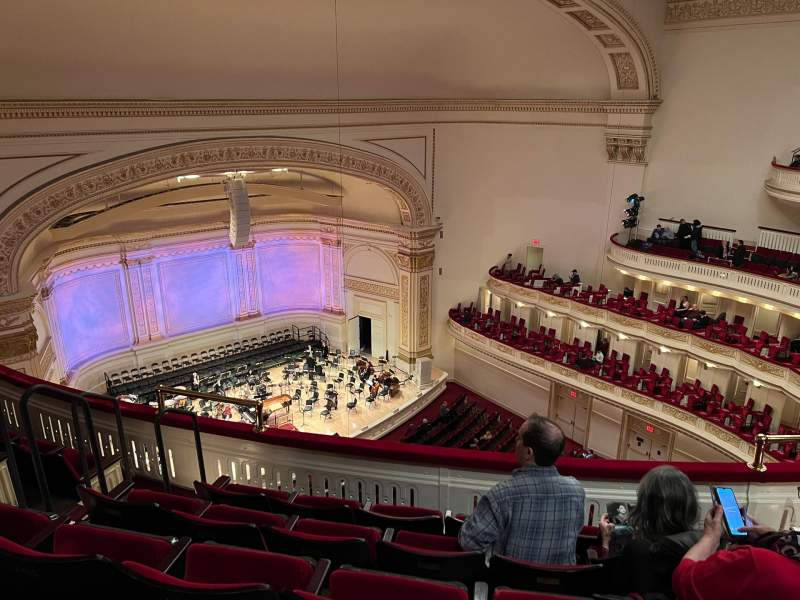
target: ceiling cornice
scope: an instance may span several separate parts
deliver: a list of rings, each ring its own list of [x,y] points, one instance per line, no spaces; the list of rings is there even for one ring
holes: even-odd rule
[[[699,28],[726,27],[742,25],[800,20],[800,0],[667,0],[665,20],[665,28],[669,30]]]
[[[622,100],[522,99],[413,99],[333,100],[107,100],[88,99],[84,100],[0,100],[0,120],[50,119],[156,118],[261,116],[430,112],[504,112],[527,113],[637,114],[653,114],[660,104],[660,100]]]

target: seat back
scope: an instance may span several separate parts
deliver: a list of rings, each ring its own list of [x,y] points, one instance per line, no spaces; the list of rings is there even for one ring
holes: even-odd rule
[[[386,571],[444,581],[459,581],[472,588],[475,582],[486,580],[485,554],[481,551],[463,552],[455,552],[432,550],[425,550],[392,542],[380,542],[378,546],[378,567]]]
[[[593,592],[602,587],[602,565],[550,565],[527,562],[500,555],[493,555],[490,560],[489,579],[495,585],[505,585],[513,588],[565,594],[585,595],[590,596]]]
[[[33,510],[19,508],[8,504],[0,503],[0,536],[7,538],[21,545],[26,545],[34,539],[51,532],[54,527],[54,522],[48,514]]]
[[[277,512],[273,510],[272,497],[264,493],[245,493],[237,491],[230,491],[210,484],[194,481],[194,488],[199,496],[216,504],[223,504],[253,510],[257,510],[269,512]]]
[[[354,513],[356,523],[362,525],[377,527],[383,530],[387,528],[392,528],[396,530],[405,530],[414,531],[422,533],[439,534],[443,533],[443,521],[441,517],[435,515],[416,517],[399,517],[391,516],[369,511],[362,509],[357,509]]]
[[[130,530],[156,534],[162,534],[169,529],[172,523],[172,513],[156,504],[135,504],[115,500],[91,489],[82,486],[77,489],[81,499],[89,514],[90,523]]]
[[[337,569],[330,577],[329,589],[332,600],[349,600],[353,598],[380,598],[384,600],[402,600],[412,598],[416,600],[468,600],[468,593],[466,587],[457,583],[446,583],[376,571],[371,571],[349,568]]]
[[[331,568],[335,569],[344,564],[350,564],[356,566],[369,566],[373,564],[373,560],[368,543],[365,539],[352,536],[319,535],[315,534],[288,530],[281,528],[267,528],[264,533],[270,551],[297,556],[309,556],[316,559],[326,558],[331,561]]]

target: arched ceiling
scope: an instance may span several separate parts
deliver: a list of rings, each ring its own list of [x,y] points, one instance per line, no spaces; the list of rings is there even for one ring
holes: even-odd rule
[[[610,1],[558,0],[505,0],[493,3],[484,0],[376,2],[372,0],[341,0],[337,2],[340,84],[337,90],[336,67],[336,35],[333,0],[297,0],[265,3],[246,0],[171,0],[167,2],[130,2],[41,0],[7,5],[0,23],[0,98],[73,98],[292,99],[445,97],[450,98],[608,98],[614,96],[607,69],[608,57],[596,38],[599,16],[586,28],[585,13],[599,10]],[[606,17],[604,34],[614,35],[616,24]]]
[[[44,238],[39,246],[64,243],[79,239],[84,240],[97,236],[138,234],[229,221],[229,205],[223,184],[226,175],[221,171],[201,171],[186,177],[174,177],[136,187],[112,196],[100,198],[69,213],[41,234]],[[274,167],[245,173],[252,220],[257,223],[260,219],[283,214],[310,214],[400,226],[402,222],[396,196],[386,186],[349,175],[324,170]]]

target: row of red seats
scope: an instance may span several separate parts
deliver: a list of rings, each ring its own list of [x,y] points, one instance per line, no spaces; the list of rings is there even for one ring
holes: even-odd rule
[[[328,581],[330,595],[336,597],[342,562],[352,564],[361,556],[365,567],[461,583],[459,598],[466,598],[466,588],[477,591],[481,581],[518,587],[584,593],[605,588],[599,575],[603,565],[563,567],[527,564],[496,555],[487,569],[483,552],[463,552],[453,536],[426,534],[407,529],[403,521],[434,516],[426,513],[436,513],[441,525],[441,512],[415,507],[393,507],[400,530],[380,529],[336,522],[315,522],[300,518],[286,528],[285,516],[209,503],[201,499],[134,488],[124,500],[103,497],[86,489],[80,492],[87,501],[90,523],[64,524],[39,513],[0,506],[0,537],[1,572],[6,580],[25,586],[28,591],[51,592],[54,584],[67,576],[85,591],[95,589],[154,594],[158,597],[180,597],[189,590],[204,597],[216,597],[233,591],[252,592],[258,598],[274,597],[277,592],[293,589],[300,598],[310,598],[321,589],[330,568],[336,569]],[[269,530],[269,547],[250,547],[245,539],[229,535],[232,527]],[[407,591],[409,583],[396,575],[346,569]],[[192,537],[179,535],[164,517],[167,513],[193,523]],[[447,597],[451,591],[433,582],[417,582],[423,597]],[[262,495],[268,491],[238,485],[236,495]],[[145,526],[161,530],[156,534],[137,531],[143,516],[152,517]],[[336,553],[334,544],[349,544],[349,553]],[[163,515],[141,513],[136,510],[155,508]],[[115,528],[95,523],[116,519]],[[52,535],[45,549],[43,531]],[[370,553],[355,552],[359,543]],[[371,580],[362,578],[360,586],[367,586]],[[61,593],[70,588],[59,583]],[[281,492],[271,496],[283,499]],[[341,597],[361,598],[359,594]],[[315,561],[300,556],[313,556]]]
[[[670,300],[667,306],[659,305],[655,312],[648,307],[648,294],[643,291],[638,298],[622,294],[612,297],[608,289],[602,283],[597,291],[593,291],[591,285],[579,292],[572,286],[561,286],[548,279],[540,291],[547,293],[559,292],[555,295],[564,296],[578,302],[600,306],[618,313],[636,318],[650,320],[666,327],[683,330],[695,335],[733,346],[766,360],[800,371],[800,353],[789,353],[789,338],[784,336],[780,340],[764,331],[752,338],[747,335],[747,329],[744,325],[744,317],[736,316],[732,324],[724,320],[700,329],[692,329],[697,319],[684,319],[676,309],[676,300]],[[503,276],[500,270],[489,271],[492,275],[516,284],[526,286]]]
[[[580,361],[591,357],[591,344],[579,345],[577,338],[571,345],[556,339],[554,328],[546,332],[543,326],[538,332],[531,330],[525,338],[523,331],[516,331],[515,335],[506,336],[507,328],[493,315],[479,315],[465,311],[451,311],[451,317],[461,324],[486,336],[516,348],[591,374],[616,384],[633,389],[661,401],[667,402],[691,411],[703,418],[716,423],[752,443],[758,433],[769,431],[772,423],[772,407],[766,405],[763,411],[754,411],[752,399],[740,407],[731,403],[724,407],[724,398],[715,384],[710,390],[703,389],[700,381],[696,380],[694,384],[684,383],[672,390],[673,381],[666,368],[659,374],[655,374],[656,366],[651,364],[648,370],[642,369],[630,375],[630,357],[625,353],[619,358],[614,350],[602,365],[595,364],[587,369],[582,367]],[[773,456],[794,461],[798,456],[796,443],[773,452]]]

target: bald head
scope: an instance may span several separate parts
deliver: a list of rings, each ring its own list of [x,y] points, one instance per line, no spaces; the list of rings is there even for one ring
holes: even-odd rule
[[[533,453],[533,460],[537,466],[552,466],[563,451],[565,443],[564,434],[558,425],[545,417],[535,415],[528,418],[520,429],[520,436],[523,445],[531,449]]]

